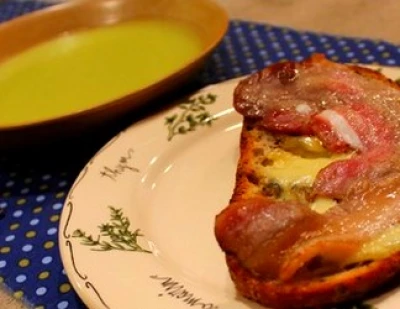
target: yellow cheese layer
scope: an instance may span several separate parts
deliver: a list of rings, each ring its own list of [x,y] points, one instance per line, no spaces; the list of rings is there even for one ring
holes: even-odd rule
[[[264,175],[268,175],[268,180],[279,184],[283,190],[283,199],[292,199],[291,189],[296,186],[303,187],[311,187],[314,181],[316,176],[321,169],[338,160],[348,159],[349,155],[335,155],[331,157],[313,157],[315,158],[302,157],[280,149],[277,149],[270,152],[267,157],[274,163],[265,167],[263,173]],[[330,199],[320,198],[311,204],[312,209],[318,212],[323,212],[335,205],[334,201]]]
[[[316,176],[321,169],[338,160],[348,159],[351,155],[336,155],[329,157],[303,157],[281,149],[277,149],[270,152],[267,157],[274,163],[265,167],[263,171],[264,175],[268,175],[268,180],[279,184],[283,191],[283,199],[291,199],[291,189],[294,186],[312,186]],[[364,244],[360,251],[347,262],[351,263],[369,260],[377,260],[388,256],[394,252],[400,250],[400,226],[396,226],[382,233],[379,237]],[[325,198],[319,198],[310,204],[311,209],[322,214],[337,203],[331,199]]]
[[[273,162],[273,164],[265,167],[265,171],[270,179],[278,180],[279,183],[285,187],[296,184],[312,185],[313,182],[317,174],[320,170],[336,160],[347,158],[342,155],[332,156],[334,157],[308,158],[304,158],[282,150],[273,150],[268,154],[268,158]]]
[[[381,259],[391,255],[392,253],[400,250],[400,226],[395,226],[382,233],[379,237],[366,243],[362,246],[361,250],[356,253],[347,263],[352,263],[361,261]]]

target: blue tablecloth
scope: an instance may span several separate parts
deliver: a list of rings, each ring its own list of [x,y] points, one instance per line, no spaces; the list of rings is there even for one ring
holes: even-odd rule
[[[100,145],[93,144],[90,149],[90,142],[85,152],[80,149],[65,149],[64,156],[48,156],[47,150],[38,149],[35,160],[30,160],[30,153],[21,153],[0,157],[0,280],[15,297],[23,299],[35,308],[85,308],[72,288],[63,269],[57,245],[58,224],[65,197],[73,181],[84,164]],[[228,32],[198,77],[200,86],[221,81],[253,72],[273,63],[284,59],[301,60],[316,52],[324,53],[330,58],[337,61],[359,63],[376,63],[393,66],[400,65],[400,47],[384,41],[342,37],[308,32],[301,32],[291,29],[237,20],[232,20]],[[0,21],[3,22],[22,14],[45,7],[43,3],[36,1],[10,1],[0,1]],[[7,43],[0,41],[0,46]],[[109,138],[104,136],[102,142]]]

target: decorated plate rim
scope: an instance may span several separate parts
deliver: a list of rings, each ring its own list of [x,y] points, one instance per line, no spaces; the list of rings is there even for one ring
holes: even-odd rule
[[[98,284],[102,279],[102,272],[98,270],[106,254],[112,255],[112,260],[125,262],[123,255],[135,252],[133,259],[139,259],[144,268],[150,265],[138,255],[150,255],[157,256],[159,249],[151,240],[141,241],[147,236],[131,222],[130,213],[126,214],[127,208],[110,205],[103,207],[102,221],[97,222],[97,226],[93,228],[93,224],[88,224],[91,228],[91,232],[86,231],[89,227],[70,229],[78,219],[74,218],[74,212],[77,208],[90,215],[90,210],[81,210],[94,205],[82,205],[82,190],[89,192],[95,201],[104,191],[97,193],[92,187],[97,185],[92,181],[98,181],[98,188],[103,188],[104,182],[117,183],[113,192],[126,189],[117,187],[140,182],[142,187],[146,187],[147,178],[157,177],[151,174],[151,169],[146,170],[145,177],[139,178],[142,169],[131,162],[137,154],[137,150],[127,146],[111,167],[105,163],[112,161],[113,152],[129,141],[132,135],[148,146],[158,138],[162,128],[167,148],[161,151],[167,152],[171,148],[185,149],[190,143],[197,144],[210,135],[233,134],[230,139],[236,142],[242,119],[236,114],[231,106],[231,97],[233,88],[242,77],[205,87],[167,110],[134,124],[118,134],[102,147],[83,168],[71,188],[64,204],[59,227],[59,244],[62,261],[67,275],[77,293],[88,306],[95,308],[114,308],[122,295],[111,296],[104,292],[104,283]],[[149,276],[163,290],[154,296],[163,308],[198,307],[208,309],[264,308],[235,295],[231,290],[221,297],[217,297],[213,300],[213,292],[200,290],[202,296],[196,295],[197,283],[185,277],[185,284],[168,275],[158,275],[156,271]],[[392,299],[399,299],[400,295],[397,293],[391,297],[385,297],[361,304],[351,304],[353,309],[363,308],[394,309]],[[394,79],[400,76],[400,69],[392,67],[367,66],[381,71]],[[87,268],[81,262],[93,257],[93,251],[99,259],[98,264]],[[156,267],[160,273],[171,260],[163,259],[161,254]],[[156,137],[147,143],[145,138],[139,139],[148,130],[154,129]],[[147,164],[157,164],[157,158],[153,156]],[[148,196],[147,187],[141,194],[142,198]],[[151,157],[151,151],[143,156]],[[234,178],[233,173],[225,177]],[[143,295],[150,288],[144,288]],[[144,213],[144,221],[149,220]],[[132,308],[132,303],[128,302],[128,307]],[[160,297],[167,294],[170,298]],[[176,151],[174,156],[181,156]],[[228,200],[227,191],[224,199]],[[96,167],[96,178],[93,171]],[[97,229],[98,235],[92,232]],[[104,269],[104,277],[108,274]],[[166,176],[161,173],[158,177]],[[111,283],[118,286],[118,282]],[[225,131],[219,131],[222,127]],[[235,163],[231,163],[232,169]],[[115,286],[109,288],[115,290]],[[124,272],[116,266],[119,271]]]

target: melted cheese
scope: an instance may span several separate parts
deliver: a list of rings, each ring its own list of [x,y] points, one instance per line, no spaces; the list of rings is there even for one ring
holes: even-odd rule
[[[265,167],[263,171],[264,175],[268,175],[269,180],[277,183],[283,188],[283,199],[289,199],[293,198],[290,193],[292,187],[296,185],[305,186],[311,186],[314,181],[316,176],[321,169],[338,160],[348,159],[352,154],[342,155],[336,155],[329,157],[322,157],[312,158],[302,157],[281,149],[277,149],[270,152],[267,157],[274,163]],[[378,237],[364,244],[359,252],[358,252],[345,263],[354,263],[369,260],[377,260],[388,256],[394,252],[400,250],[400,226],[396,226],[384,232]],[[310,204],[311,209],[319,213],[323,213],[336,204],[334,200],[326,198],[319,198]]]
[[[283,190],[282,199],[292,199],[293,195],[291,189],[296,186],[301,187],[311,187],[314,181],[316,176],[321,169],[338,160],[348,159],[349,155],[336,155],[329,157],[310,158],[302,157],[280,149],[272,150],[268,155],[268,157],[273,163],[265,167],[263,171],[263,175],[268,175],[268,180],[279,184]],[[319,198],[310,205],[312,209],[320,213],[325,211],[335,205],[335,201],[325,198]]]
[[[310,204],[311,209],[316,212],[319,213],[323,213],[325,212],[332,207],[336,205],[336,201],[333,200],[328,198],[319,198],[314,201],[314,202]]]
[[[352,263],[369,260],[375,260],[384,258],[392,254],[392,253],[400,250],[400,226],[395,226],[382,233],[379,237],[366,243],[362,246],[361,250],[356,253],[347,263]]]
[[[274,164],[265,167],[265,172],[269,177],[270,179],[274,179],[284,187],[288,187],[297,184],[307,185],[311,186],[317,174],[320,170],[336,160],[342,159],[346,156],[337,156],[326,158],[327,157],[317,158],[306,158],[281,150],[275,150],[269,153],[268,157]]]

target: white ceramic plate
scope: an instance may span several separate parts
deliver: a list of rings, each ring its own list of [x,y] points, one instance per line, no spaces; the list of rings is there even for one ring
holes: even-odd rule
[[[242,118],[232,109],[232,92],[238,80],[232,80],[216,85],[210,86],[195,94],[190,102],[184,102],[169,110],[132,126],[118,135],[100,150],[79,175],[70,192],[64,207],[60,224],[59,245],[66,272],[77,293],[90,308],[136,309],[147,308],[178,309],[183,308],[218,309],[262,308],[238,296],[229,277],[223,254],[217,244],[213,232],[215,215],[226,205],[231,195],[238,156],[238,144]],[[380,309],[396,309],[400,300],[400,294],[393,293],[371,301]],[[383,72],[396,80],[400,76],[400,69],[384,68]]]

